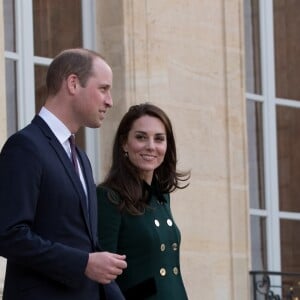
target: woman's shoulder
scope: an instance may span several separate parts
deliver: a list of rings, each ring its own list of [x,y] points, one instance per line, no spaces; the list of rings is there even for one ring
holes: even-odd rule
[[[96,191],[97,189],[97,194],[98,200],[111,200],[109,201],[115,204],[118,204],[120,201],[120,197],[118,193],[119,192],[117,192],[111,188],[100,184],[99,186],[98,184]]]

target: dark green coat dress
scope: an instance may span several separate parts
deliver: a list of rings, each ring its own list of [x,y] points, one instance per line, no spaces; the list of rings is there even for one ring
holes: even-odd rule
[[[117,208],[108,198],[108,189],[102,187],[97,189],[98,197],[98,217],[99,221],[98,225],[99,237],[101,246],[104,250],[120,254],[126,254],[126,259],[128,266],[120,276],[116,280],[127,299],[134,300],[184,300],[188,299],[184,286],[181,275],[179,260],[180,233],[173,219],[170,208],[170,199],[169,194],[159,195],[151,194],[149,202],[149,206],[143,215],[135,216],[125,213],[121,213]]]

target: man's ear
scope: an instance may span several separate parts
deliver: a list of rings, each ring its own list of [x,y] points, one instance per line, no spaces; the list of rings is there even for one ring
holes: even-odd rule
[[[77,75],[73,74],[71,74],[67,77],[66,82],[67,87],[68,91],[72,94],[75,94],[77,89],[79,85],[79,81]]]

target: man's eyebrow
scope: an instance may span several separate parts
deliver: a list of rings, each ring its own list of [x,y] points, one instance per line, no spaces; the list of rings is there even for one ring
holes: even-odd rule
[[[98,85],[102,88],[108,89],[111,88],[111,85],[109,84],[100,84]]]

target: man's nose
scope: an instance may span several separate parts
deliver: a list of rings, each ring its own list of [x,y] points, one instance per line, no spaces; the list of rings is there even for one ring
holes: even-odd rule
[[[111,93],[112,92],[108,91],[105,101],[105,102],[108,107],[112,107],[113,105],[113,100],[111,94]]]

